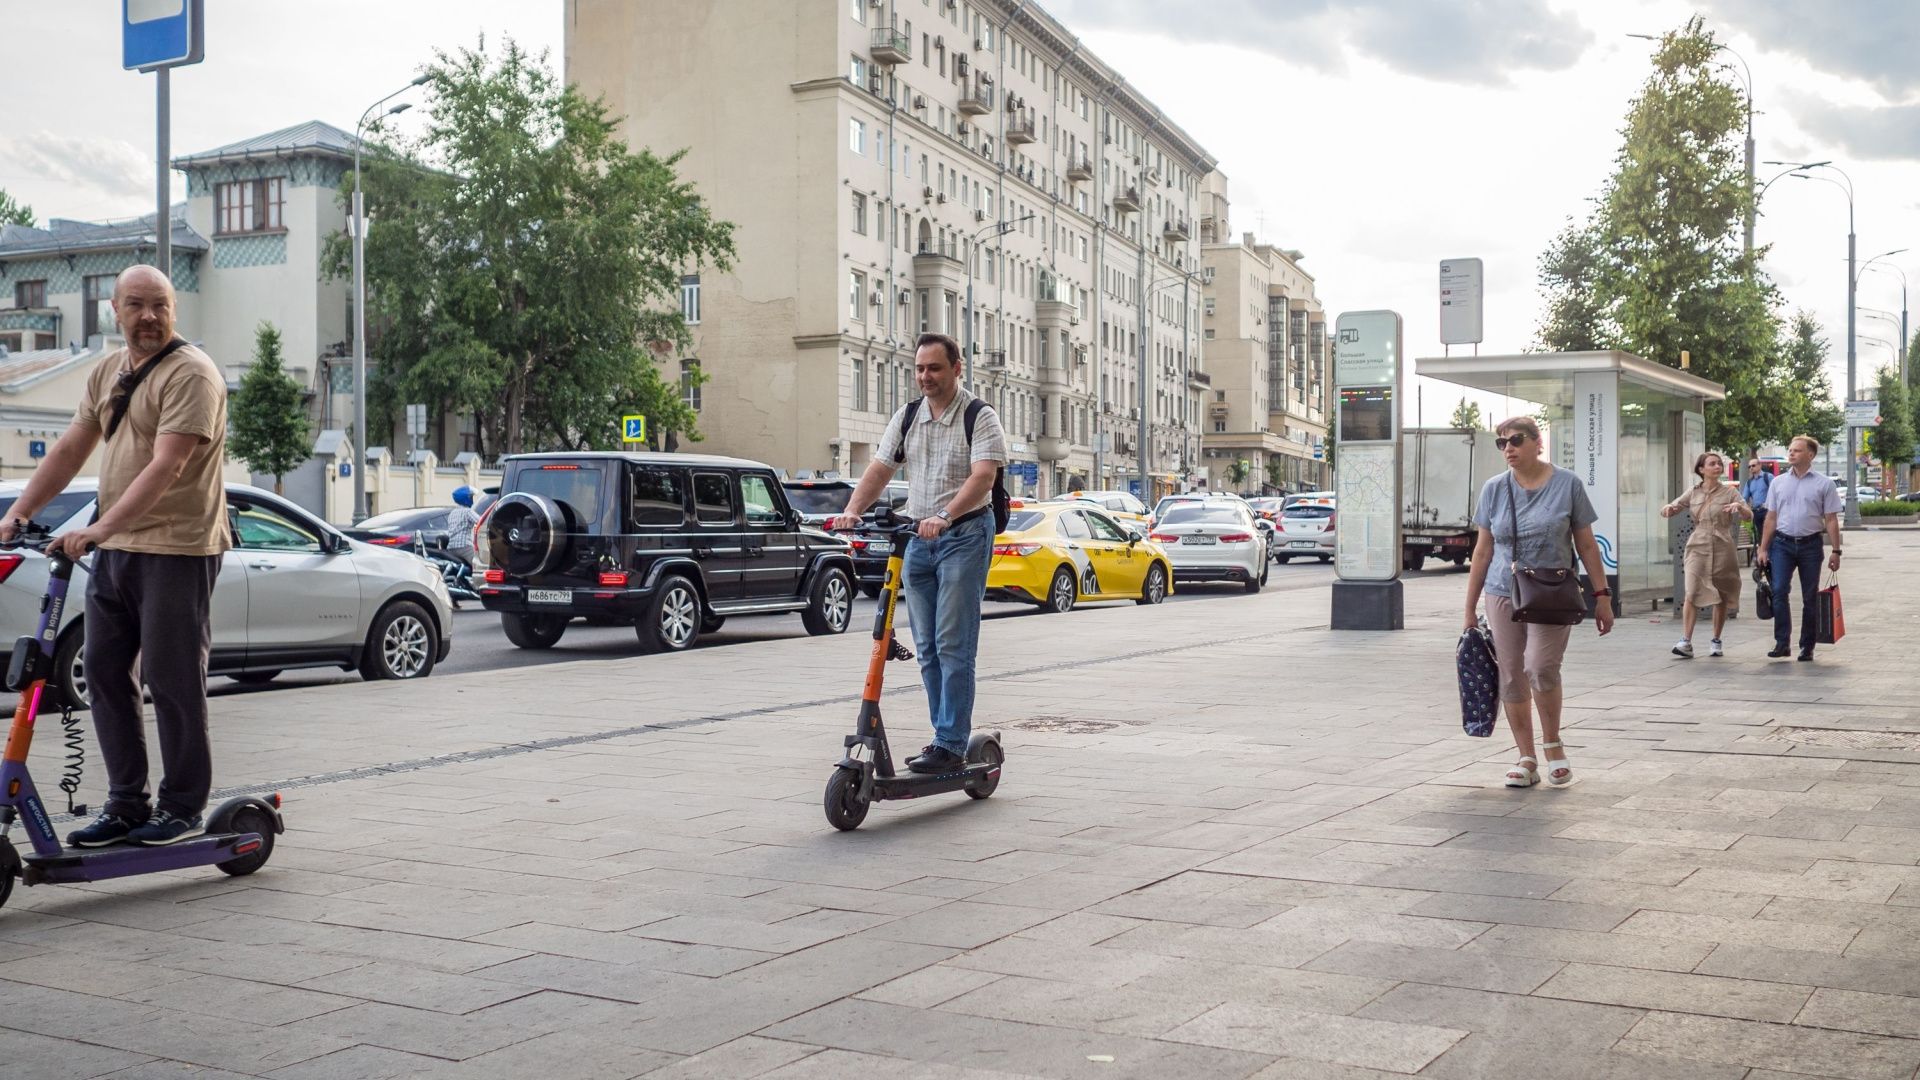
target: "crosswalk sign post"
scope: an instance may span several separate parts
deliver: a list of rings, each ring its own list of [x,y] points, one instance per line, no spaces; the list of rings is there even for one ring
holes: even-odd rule
[[[646,417],[642,415],[628,415],[622,417],[622,443],[627,444],[646,443]]]
[[[171,245],[170,68],[200,63],[204,55],[204,0],[122,0],[123,69],[156,74],[156,219],[155,266],[164,274],[171,275]]]

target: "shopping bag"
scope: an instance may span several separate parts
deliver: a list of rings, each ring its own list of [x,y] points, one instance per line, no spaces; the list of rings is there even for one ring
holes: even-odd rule
[[[1841,597],[1836,575],[1830,575],[1830,584],[1826,584],[1819,593],[1816,615],[1816,642],[1820,644],[1835,644],[1845,636],[1845,630]]]
[[[1752,569],[1752,576],[1756,586],[1755,610],[1757,619],[1770,620],[1774,617],[1772,606],[1772,587],[1767,567],[1756,564]]]
[[[1468,736],[1487,737],[1492,734],[1498,711],[1498,692],[1499,678],[1492,636],[1483,619],[1478,625],[1463,632],[1456,646],[1457,675],[1461,702],[1463,729]]]

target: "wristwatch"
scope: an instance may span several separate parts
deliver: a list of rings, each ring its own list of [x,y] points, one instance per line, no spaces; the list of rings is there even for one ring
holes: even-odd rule
[[[936,516],[945,521],[951,522],[951,516],[950,511],[943,509],[937,512]]]

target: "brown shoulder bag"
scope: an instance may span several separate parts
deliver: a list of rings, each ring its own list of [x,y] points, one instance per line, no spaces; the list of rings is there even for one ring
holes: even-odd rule
[[[1520,534],[1517,522],[1517,487],[1510,472],[1507,478],[1510,523],[1512,528],[1515,559],[1512,568],[1514,584],[1513,621],[1552,625],[1578,625],[1587,615],[1587,605],[1574,567],[1525,567],[1518,560]],[[1576,556],[1569,561],[1578,563]]]

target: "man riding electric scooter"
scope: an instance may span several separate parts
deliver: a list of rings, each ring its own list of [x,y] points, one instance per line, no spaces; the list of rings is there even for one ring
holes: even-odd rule
[[[890,419],[887,431],[842,514],[828,520],[828,528],[848,529],[860,526],[861,516],[880,496],[902,462],[909,466],[907,516],[920,521],[904,562],[905,593],[934,733],[933,742],[907,764],[915,773],[940,773],[964,766],[972,725],[976,659],[982,602],[996,528],[994,500],[997,478],[1008,457],[1003,429],[995,410],[960,386],[961,351],[957,341],[943,334],[922,334],[916,343],[915,376],[923,397],[907,403]]]

